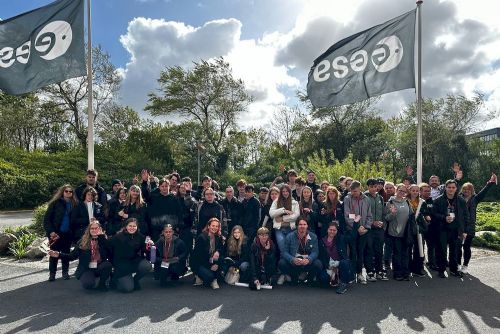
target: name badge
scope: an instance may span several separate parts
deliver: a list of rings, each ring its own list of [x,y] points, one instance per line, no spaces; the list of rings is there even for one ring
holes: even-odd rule
[[[355,219],[355,216],[357,215],[353,214],[349,214],[349,219]]]
[[[89,268],[92,269],[96,269],[97,267],[97,262],[90,262],[89,264]]]
[[[163,268],[164,268],[168,269],[169,267],[169,262],[167,261],[162,261],[161,266]]]

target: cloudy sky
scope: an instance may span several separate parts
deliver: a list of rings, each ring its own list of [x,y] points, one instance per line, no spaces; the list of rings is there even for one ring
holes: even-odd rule
[[[308,73],[314,59],[334,43],[342,38],[388,20],[414,8],[415,1],[407,0],[208,0],[93,0],[93,43],[102,45],[124,78],[120,94],[121,102],[141,112],[147,101],[147,94],[155,90],[160,71],[168,66],[178,65],[188,67],[195,61],[222,56],[232,65],[235,76],[242,79],[256,100],[240,123],[244,127],[266,124],[278,104],[296,105],[295,91],[305,89]],[[483,92],[487,99],[485,110],[500,110],[500,43],[500,22],[489,0],[459,0],[449,1],[425,0],[422,8],[423,28],[423,97],[442,97],[449,93],[460,93],[470,97],[475,90]],[[383,95],[379,105],[386,117],[396,114],[409,102],[416,98],[413,89]],[[17,0],[1,2],[0,17],[7,18],[49,3],[51,0]],[[481,130],[500,126],[500,112],[495,119],[482,125]]]

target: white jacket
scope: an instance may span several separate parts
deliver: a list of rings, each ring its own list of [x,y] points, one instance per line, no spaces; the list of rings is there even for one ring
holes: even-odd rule
[[[292,198],[292,215],[283,215],[285,208],[277,208],[277,204],[278,198],[272,204],[269,211],[269,215],[273,220],[273,229],[281,229],[281,222],[277,222],[275,218],[282,216],[284,222],[288,222],[293,231],[296,227],[296,221],[300,214],[299,203]]]

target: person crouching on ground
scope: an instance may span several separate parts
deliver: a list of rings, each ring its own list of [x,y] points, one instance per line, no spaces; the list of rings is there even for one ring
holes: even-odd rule
[[[78,258],[79,262],[75,273],[75,277],[80,280],[81,284],[84,289],[93,289],[96,285],[96,281],[99,277],[99,282],[97,288],[102,291],[107,291],[107,281],[111,274],[112,266],[109,260],[111,255],[108,241],[99,222],[93,217],[86,229],[81,239],[78,244],[71,253],[66,253],[53,250],[49,251],[50,258],[60,258],[63,260],[72,261]]]
[[[186,245],[181,239],[174,235],[173,226],[169,224],[164,227],[162,234],[156,244],[156,250],[157,252],[156,261],[159,266],[159,277],[161,286],[166,286],[168,281],[169,280],[178,281],[180,276],[182,276],[186,271],[186,263],[188,252]]]

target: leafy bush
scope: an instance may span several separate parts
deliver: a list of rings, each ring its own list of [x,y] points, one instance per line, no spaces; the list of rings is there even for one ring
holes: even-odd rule
[[[472,245],[478,247],[482,247],[489,248],[495,250],[500,251],[500,232],[496,231],[498,232],[487,232],[483,234],[480,236],[476,236],[473,240]]]
[[[476,227],[476,231],[500,231],[500,202],[484,202],[479,204],[477,210]]]
[[[47,210],[47,204],[42,204],[34,209],[33,220],[32,218],[32,223],[33,224],[29,225],[29,229],[34,233],[41,236],[45,235],[44,222],[44,217]]]
[[[15,239],[9,245],[9,252],[18,260],[24,258],[28,252],[28,248],[31,244],[37,237],[36,235],[31,233],[26,229],[24,232],[18,234],[16,233],[10,235]]]

